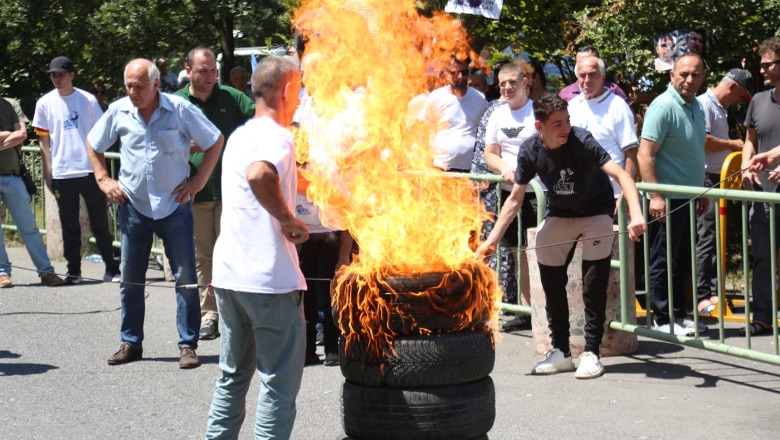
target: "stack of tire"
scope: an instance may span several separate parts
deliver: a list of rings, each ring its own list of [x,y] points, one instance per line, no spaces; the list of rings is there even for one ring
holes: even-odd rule
[[[456,304],[466,296],[474,294],[469,276],[464,278],[455,273],[430,273],[420,275],[383,277],[379,301],[389,311],[380,331],[369,321],[356,308],[346,307],[334,298],[334,317],[342,330],[339,347],[341,370],[345,378],[342,390],[342,417],[345,434],[351,439],[378,440],[461,440],[484,439],[495,421],[495,389],[490,375],[495,363],[495,350],[492,332],[485,326],[490,309],[463,317],[442,305]],[[391,333],[382,350],[377,355],[376,333]]]

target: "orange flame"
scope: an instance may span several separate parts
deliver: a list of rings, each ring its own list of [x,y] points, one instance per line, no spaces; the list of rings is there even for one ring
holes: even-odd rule
[[[447,177],[433,166],[434,152],[428,143],[430,127],[407,123],[416,119],[409,109],[410,100],[427,90],[429,83],[441,82],[439,75],[450,63],[453,55],[461,59],[473,54],[463,24],[444,13],[425,18],[417,13],[413,0],[304,0],[292,21],[307,41],[303,61],[304,83],[312,99],[301,104],[309,118],[297,135],[297,161],[309,164],[302,172],[309,182],[307,197],[319,206],[324,225],[349,230],[360,247],[359,260],[340,272],[334,283],[334,309],[356,308],[365,314],[359,323],[339,321],[343,334],[362,332],[398,333],[378,323],[387,321],[387,303],[382,293],[399,294],[386,280],[393,275],[456,271],[458,278],[467,278],[477,293],[469,295],[466,303],[434,295],[444,287],[431,286],[413,292],[428,292],[430,305],[462,319],[464,315],[494,317],[494,301],[501,298],[491,270],[475,259],[468,240],[488,215],[477,196],[474,184],[467,179]],[[426,329],[412,326],[415,332],[424,333]],[[472,275],[462,276],[465,267]]]

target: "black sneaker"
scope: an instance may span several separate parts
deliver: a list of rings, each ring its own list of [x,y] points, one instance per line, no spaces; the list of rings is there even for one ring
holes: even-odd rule
[[[521,330],[527,330],[531,329],[531,324],[530,320],[527,316],[523,315],[514,315],[504,323],[501,327],[501,332],[509,332]]]
[[[217,338],[219,335],[217,321],[212,319],[205,319],[199,331],[199,338],[203,340],[211,340]]]
[[[340,365],[339,356],[337,353],[326,353],[325,360],[323,361],[323,365],[326,366],[336,366]]]
[[[108,270],[104,273],[103,277],[103,281],[106,282],[119,283],[121,279],[120,272],[117,268],[116,270]]]
[[[73,274],[69,272],[64,280],[64,284],[69,285],[77,285],[82,283],[83,279],[81,275],[79,274]]]

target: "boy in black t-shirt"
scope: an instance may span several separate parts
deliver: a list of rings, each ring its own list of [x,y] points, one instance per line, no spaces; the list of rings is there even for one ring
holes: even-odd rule
[[[583,280],[583,295],[586,317],[585,335],[586,343],[575,377],[583,379],[600,377],[605,370],[599,360],[599,348],[603,336],[606,308],[606,291],[609,275],[613,233],[614,195],[608,176],[619,182],[628,203],[631,221],[627,228],[630,238],[635,241],[646,231],[646,224],[640,208],[638,192],[631,177],[614,162],[587,130],[571,127],[566,101],[553,94],[546,94],[533,104],[537,134],[530,138],[521,146],[513,189],[502,209],[492,232],[476,251],[477,256],[484,256],[489,249],[493,249],[521,207],[528,182],[537,174],[548,189],[548,215],[538,227],[536,246],[540,277],[547,299],[546,310],[554,348],[532,368],[532,374],[554,374],[575,369],[569,346],[569,323],[566,285],[568,281],[567,271],[577,239],[584,240],[582,268]]]

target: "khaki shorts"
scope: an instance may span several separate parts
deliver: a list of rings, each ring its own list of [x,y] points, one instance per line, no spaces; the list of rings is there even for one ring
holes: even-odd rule
[[[564,266],[569,253],[578,239],[583,242],[583,260],[592,261],[605,259],[611,255],[614,238],[612,217],[607,215],[598,215],[600,216],[567,218],[559,217],[548,217],[537,227],[536,244],[537,263],[547,266]]]

